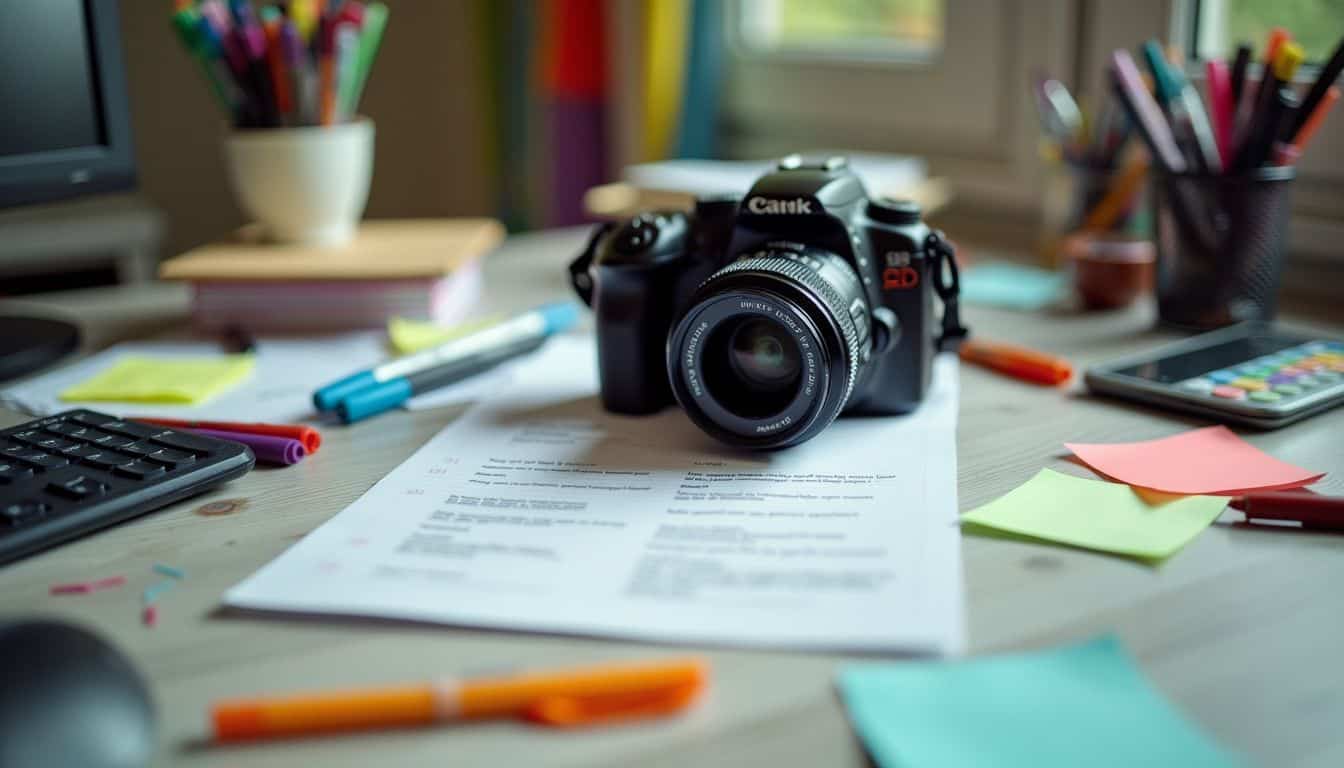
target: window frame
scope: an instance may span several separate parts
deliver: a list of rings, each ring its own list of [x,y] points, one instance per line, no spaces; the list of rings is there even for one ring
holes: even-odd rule
[[[1033,71],[1072,72],[1076,54],[1073,38],[1078,0],[1003,0],[990,6],[979,0],[945,0],[943,46],[938,54],[915,61],[900,57],[809,55],[796,49],[773,52],[753,50],[741,43],[739,1],[724,3],[727,39],[724,111],[725,147],[731,156],[756,158],[823,146],[898,152],[921,156],[929,162],[930,175],[949,178],[960,202],[979,199],[1022,214],[1037,208],[1035,189],[1043,183],[1044,169],[1038,159],[1036,118],[1027,93]],[[842,100],[854,92],[856,82],[861,92],[899,92],[902,98],[865,104],[862,113]],[[939,103],[941,112],[918,109],[925,103]],[[963,94],[953,102],[942,97],[948,90]],[[780,93],[793,94],[792,100],[778,99]]]

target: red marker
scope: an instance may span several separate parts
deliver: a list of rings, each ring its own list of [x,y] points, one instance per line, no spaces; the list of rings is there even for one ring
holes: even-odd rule
[[[289,438],[300,441],[308,455],[316,452],[321,443],[321,434],[315,429],[302,425],[294,425],[236,422],[204,421],[149,417],[133,417],[133,420],[156,425],[189,429],[202,429]]]
[[[1344,497],[1326,496],[1300,490],[1267,491],[1248,494],[1232,502],[1231,506],[1244,512],[1248,520],[1260,519],[1271,520],[1298,521],[1305,527],[1344,530]]]
[[[962,359],[1026,381],[1053,386],[1066,382],[1072,375],[1072,366],[1068,361],[1040,352],[1022,347],[970,339],[961,343],[959,355]]]

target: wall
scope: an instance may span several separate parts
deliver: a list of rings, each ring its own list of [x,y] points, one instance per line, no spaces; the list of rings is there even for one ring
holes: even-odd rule
[[[483,125],[478,117],[485,102],[480,87],[481,58],[477,45],[477,22],[471,0],[400,0],[390,3],[393,12],[360,109],[375,120],[377,128],[375,168],[367,214],[371,217],[410,217],[489,214],[495,199],[482,141]],[[180,47],[169,23],[167,3],[144,0],[121,0],[120,9],[141,193],[164,212],[167,228],[163,254],[167,257],[226,233],[243,221],[227,186],[221,143],[227,128],[195,64]]]

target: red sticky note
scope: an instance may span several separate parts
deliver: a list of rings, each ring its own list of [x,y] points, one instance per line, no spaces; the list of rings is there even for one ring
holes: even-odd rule
[[[1213,426],[1150,441],[1110,444],[1065,443],[1066,447],[1093,469],[1115,480],[1134,486],[1177,494],[1212,494],[1233,495],[1255,490],[1270,490],[1294,488],[1313,483],[1325,475],[1278,460],[1254,447],[1223,426]]]

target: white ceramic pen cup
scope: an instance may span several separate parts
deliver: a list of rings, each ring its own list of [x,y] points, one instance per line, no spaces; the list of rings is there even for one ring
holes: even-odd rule
[[[351,239],[366,205],[372,170],[374,123],[362,116],[350,122],[329,126],[236,130],[228,136],[225,145],[226,162],[233,188],[243,212],[264,226],[270,239],[279,242],[329,246],[342,244]]]

